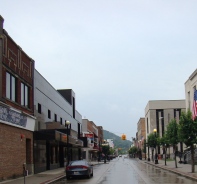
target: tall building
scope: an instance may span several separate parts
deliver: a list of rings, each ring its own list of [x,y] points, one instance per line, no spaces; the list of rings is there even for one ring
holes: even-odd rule
[[[186,107],[185,106],[185,100],[152,100],[147,103],[145,110],[145,117],[146,137],[147,140],[148,135],[153,132],[154,129],[156,129],[158,134],[161,136],[159,137],[163,137],[165,131],[168,124],[172,119],[176,119],[178,124],[182,110],[183,111],[185,111]],[[163,151],[159,146],[158,149],[157,153],[162,155],[163,154],[165,153]],[[178,147],[179,151],[183,152],[183,145],[181,144],[180,143]],[[173,152],[171,150],[167,150],[171,153]]]
[[[47,170],[56,169],[54,168],[64,167],[65,163],[67,159],[72,160],[78,160],[81,156],[80,151],[83,146],[83,142],[80,140],[81,130],[82,117],[80,113],[76,110],[75,103],[75,94],[73,90],[69,89],[65,89],[57,90],[35,69],[34,74],[34,91],[35,95],[34,100],[35,109],[34,110],[36,118],[36,123],[34,135],[34,172],[37,173]],[[68,129],[65,124],[66,120],[70,122]],[[68,144],[66,143],[68,138]]]
[[[197,68],[189,77],[187,81],[185,83],[185,92],[186,104],[186,108],[187,110],[190,109],[188,110],[193,111],[194,94],[194,91],[197,90]]]
[[[22,49],[11,37],[3,27],[4,18],[0,16],[0,161],[1,165],[0,172],[0,180],[4,180],[10,178],[20,176],[23,174],[23,166],[28,170],[30,174],[33,173],[33,133],[35,125],[34,108],[34,60],[29,57]]]

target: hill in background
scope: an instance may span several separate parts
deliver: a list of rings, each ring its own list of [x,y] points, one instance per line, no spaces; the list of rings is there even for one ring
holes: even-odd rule
[[[103,133],[104,139],[113,139],[115,149],[116,148],[122,148],[122,152],[127,152],[129,149],[132,143],[131,141],[127,140],[121,140],[121,137],[116,135],[115,134],[110,132],[106,130],[103,130]]]

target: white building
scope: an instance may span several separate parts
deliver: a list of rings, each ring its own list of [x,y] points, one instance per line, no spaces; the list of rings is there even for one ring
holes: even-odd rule
[[[185,91],[186,105],[186,109],[192,111],[192,107],[194,98],[194,90],[196,90],[197,88],[197,68],[189,77],[187,81],[185,83]]]
[[[164,133],[169,122],[173,119],[176,119],[178,123],[182,111],[185,111],[185,100],[152,100],[154,101],[149,101],[145,109],[145,118],[146,140],[149,135],[149,134],[153,132],[154,129],[156,129],[158,134],[161,136],[159,137],[163,137]],[[158,148],[158,149],[157,153],[162,155],[165,152],[161,149],[163,148]],[[182,152],[183,152],[183,144],[181,144],[178,146],[178,150]],[[172,149],[169,149],[167,153],[167,154],[171,154],[172,153]]]
[[[113,139],[107,139],[108,144],[109,142],[109,147],[113,149],[114,149],[114,144]]]

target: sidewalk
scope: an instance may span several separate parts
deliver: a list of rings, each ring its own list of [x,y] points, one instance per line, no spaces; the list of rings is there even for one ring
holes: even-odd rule
[[[149,164],[159,168],[164,169],[169,171],[183,176],[197,181],[197,165],[195,165],[195,173],[191,173],[191,164],[185,164],[181,163],[183,164],[178,163],[179,159],[177,157],[177,168],[175,167],[175,163],[174,159],[173,161],[166,161],[166,166],[165,164],[165,160],[158,160],[158,164],[153,163],[155,162],[144,160],[140,160],[138,161],[145,162],[147,164]]]
[[[7,180],[0,182],[0,184],[49,184],[55,181],[57,181],[65,177],[66,177],[65,169],[63,168],[57,168],[59,169],[50,170],[40,173],[32,175],[27,176],[24,178],[25,177],[16,178],[18,179]],[[91,162],[91,164],[95,165],[99,164],[103,164],[103,162]]]

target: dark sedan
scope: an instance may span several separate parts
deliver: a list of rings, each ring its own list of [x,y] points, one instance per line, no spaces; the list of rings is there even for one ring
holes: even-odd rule
[[[69,179],[72,177],[79,176],[86,176],[87,178],[91,178],[89,177],[93,176],[93,166],[89,164],[86,160],[78,160],[74,161],[71,161],[68,166],[67,166],[65,170],[66,172],[66,178]]]

